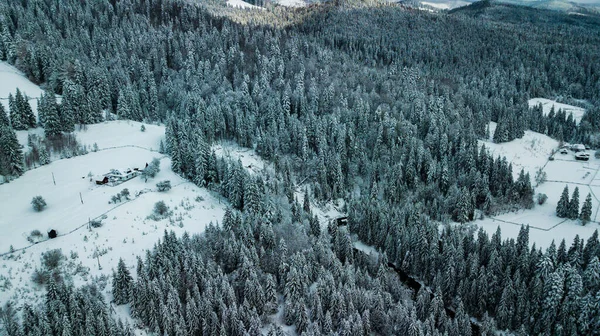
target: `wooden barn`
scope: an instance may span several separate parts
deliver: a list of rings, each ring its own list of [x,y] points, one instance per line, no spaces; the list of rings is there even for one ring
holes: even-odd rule
[[[53,229],[52,229],[48,231],[48,237],[51,239],[53,239],[57,237],[57,231]]]
[[[101,180],[97,180],[95,181],[97,185],[103,185],[108,183],[109,181],[108,177],[106,176],[104,176]]]

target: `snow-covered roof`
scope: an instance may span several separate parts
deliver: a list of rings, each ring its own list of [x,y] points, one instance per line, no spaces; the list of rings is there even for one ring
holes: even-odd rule
[[[109,173],[108,173],[103,176],[112,177],[124,177],[128,175],[135,174],[136,172],[136,170],[129,168],[127,168],[120,171],[116,169],[111,169]]]

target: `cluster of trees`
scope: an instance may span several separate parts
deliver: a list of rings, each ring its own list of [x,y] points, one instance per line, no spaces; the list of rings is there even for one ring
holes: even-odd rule
[[[509,111],[505,111],[495,119],[492,113],[492,120],[497,120],[497,127],[493,137],[493,142],[500,143],[510,141],[522,137],[525,130],[531,130],[551,137],[560,141],[568,141],[584,139],[586,143],[590,143],[591,137],[595,132],[588,129],[591,126],[587,122],[578,129],[576,122],[571,113],[567,114],[561,109],[555,112],[554,105],[546,116],[544,115],[542,105],[540,104],[530,109],[526,101],[522,107],[518,105]]]
[[[278,208],[279,214],[270,214],[263,209],[258,213],[241,213],[228,209],[220,226],[210,225],[202,236],[190,236],[185,234],[180,238],[166,232],[161,242],[143,258],[138,259],[136,280],[131,279],[126,268],[120,266],[113,278],[113,291],[118,298],[129,297],[133,315],[149,330],[159,334],[180,335],[262,335],[263,322],[268,320],[268,335],[286,335],[278,324],[293,325],[299,335],[363,335],[376,334],[440,335],[444,332],[459,335],[471,335],[471,324],[462,304],[458,305],[456,318],[450,319],[446,314],[440,292],[431,300],[428,292],[419,293],[428,300],[413,301],[413,293],[404,287],[396,275],[387,268],[385,256],[354,255],[352,249],[334,252],[340,240],[350,241],[348,231],[340,230],[332,235],[325,231],[318,237],[308,234],[308,219],[311,215],[298,207],[297,214],[300,223],[288,217],[290,209]],[[494,320],[484,317],[483,332],[488,335],[494,328]],[[271,224],[270,218],[283,215],[285,223]],[[277,315],[278,309],[283,309],[280,321]],[[342,255],[347,259],[342,262],[337,255]]]
[[[24,335],[39,336],[91,335],[134,336],[134,334],[129,326],[124,326],[122,322],[113,320],[107,306],[102,293],[95,285],[87,285],[77,289],[63,283],[57,283],[51,278],[48,285],[45,297],[40,305],[35,307],[27,303],[22,307],[21,318],[17,317],[17,311],[13,303],[9,302],[0,308],[0,319],[5,334],[9,336],[20,336]]]
[[[0,175],[5,176],[3,177],[20,176],[24,171],[24,165],[22,147],[19,143],[15,131],[11,126],[5,110],[2,104],[0,104]]]
[[[588,223],[591,219],[592,209],[592,197],[590,193],[587,195],[583,205],[580,212],[579,207],[579,188],[576,186],[570,199],[569,198],[569,194],[568,185],[566,185],[557,204],[556,211],[556,215],[561,218],[566,218],[574,220],[580,219],[584,225]]]
[[[148,178],[154,178],[160,171],[160,160],[157,158],[153,158],[151,162],[142,170],[141,177],[144,178],[145,182],[147,182]]]
[[[597,230],[584,245],[584,240],[576,237],[570,247],[562,240],[558,248],[553,242],[545,251],[529,244],[529,228],[523,228],[516,239],[502,240],[500,229],[490,237],[481,229],[476,235],[470,230],[461,232],[461,228],[447,227],[440,238],[437,226],[421,213],[422,204],[400,206],[395,204],[363,196],[349,204],[349,228],[361,241],[379,248],[386,253],[389,260],[433,288],[439,288],[445,304],[452,305],[462,302],[467,312],[475,317],[494,316],[498,328],[519,331],[523,334],[554,334],[560,331],[572,334],[592,334],[600,325],[597,307],[600,297],[598,278],[600,250]]]
[[[8,99],[10,118],[10,123],[14,130],[26,130],[30,128],[36,127],[37,121],[30,105],[28,101],[28,97],[20,92],[22,91],[17,88],[15,96],[10,93]]]
[[[57,103],[56,95],[51,91],[44,92],[38,102],[38,120],[34,114],[26,96],[18,88],[15,96],[9,95],[9,113],[7,114],[2,104],[0,104],[0,175],[5,176],[9,179],[20,176],[25,170],[35,166],[47,164],[51,161],[52,153],[59,153],[61,157],[71,157],[87,153],[87,149],[79,145],[73,135],[67,133],[74,131],[76,119],[74,119],[72,108],[69,108],[69,102],[64,100],[62,104]],[[29,135],[28,140],[29,151],[24,155],[22,147],[18,142],[15,131],[28,129],[39,125],[44,127],[45,137],[41,139],[35,135]],[[103,120],[99,118],[92,121],[96,122]]]

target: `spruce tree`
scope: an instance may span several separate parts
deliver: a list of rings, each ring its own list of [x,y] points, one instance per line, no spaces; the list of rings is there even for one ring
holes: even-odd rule
[[[113,292],[114,300],[117,305],[129,303],[131,299],[130,295],[131,293],[133,280],[122,258],[120,258],[118,264],[116,273],[113,273]]]
[[[309,218],[309,222],[310,230],[311,234],[317,237],[320,237],[321,233],[321,229],[319,220],[316,214],[313,217]]]
[[[12,94],[9,94],[8,99],[9,110],[10,118],[10,123],[13,129],[18,130],[23,130],[28,128],[26,126],[22,119],[20,112],[19,114],[18,106],[15,99]]]
[[[569,204],[567,217],[570,219],[577,219],[579,216],[579,191],[578,187],[576,187],[573,193],[570,201]]]
[[[22,147],[19,143],[14,130],[7,126],[0,126],[0,175],[9,176],[19,176],[24,172],[23,163],[24,165]]]
[[[30,103],[29,105],[28,97],[24,94],[23,93],[21,100],[21,106],[23,117],[26,122],[27,126],[30,128],[35,128],[37,123],[35,115],[34,116]]]
[[[63,96],[59,112],[60,112],[61,127],[63,132],[70,132],[74,131],[74,127],[76,122],[76,118],[79,113],[79,110],[81,103],[78,97],[76,85],[70,80],[66,80],[63,84]]]
[[[568,210],[570,202],[569,201],[569,196],[568,185],[566,185],[557,204],[556,211],[556,215],[560,218],[564,218],[568,217]]]
[[[55,94],[51,91],[43,94],[41,98],[38,110],[40,115],[40,120],[43,124],[46,137],[54,137],[61,134],[63,127],[60,117],[56,100]],[[41,117],[43,114],[43,118]]]
[[[592,198],[590,193],[588,193],[588,194],[583,205],[581,209],[580,218],[582,222],[584,225],[588,223],[591,219],[592,209]]]
[[[0,126],[10,126],[10,121],[9,119],[6,111],[3,104],[1,102],[0,104]]]

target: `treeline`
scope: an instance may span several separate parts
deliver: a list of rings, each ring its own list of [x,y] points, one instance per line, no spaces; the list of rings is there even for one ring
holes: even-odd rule
[[[572,113],[567,114],[561,109],[555,110],[554,105],[546,116],[544,115],[542,104],[529,108],[524,107],[501,115],[496,119],[498,123],[493,138],[494,142],[498,143],[510,141],[522,137],[525,130],[529,130],[540,133],[561,141],[581,141],[596,146],[600,145],[595,139],[598,136],[596,131],[593,131],[589,122],[591,114],[586,118],[584,118],[579,129]]]
[[[594,334],[599,330],[600,320],[597,309],[600,298],[600,261],[600,247],[597,230],[584,245],[584,240],[577,236],[569,247],[562,239],[558,249],[554,243],[544,251],[534,245],[530,249],[529,228],[522,228],[517,239],[502,240],[500,229],[490,237],[481,229],[475,234],[448,227],[440,237],[438,225],[422,214],[424,205],[420,203],[401,205],[366,195],[358,198],[348,205],[350,231],[357,234],[361,242],[381,248],[392,262],[422,280],[432,288],[440,288],[445,304],[456,304],[459,297],[468,313],[476,317],[481,317],[487,314],[494,317],[500,329],[520,330],[525,334],[553,334],[560,332],[571,334]]]
[[[176,238],[174,234],[165,232],[163,240],[143,258],[138,258],[137,280],[128,280],[127,269],[115,275],[115,288],[127,288],[130,294],[123,302],[130,302],[133,314],[149,330],[160,334],[179,335],[261,335],[265,325],[269,335],[285,335],[282,326],[292,324],[297,335],[365,335],[374,334],[441,335],[444,331],[458,335],[471,335],[471,328],[468,316],[460,303],[455,319],[450,319],[445,313],[441,296],[437,295],[425,305],[412,301],[412,295],[393,272],[388,271],[384,256],[368,257],[362,254],[354,256],[351,247],[334,252],[336,245],[351,241],[347,232],[323,233],[319,236],[307,235],[309,214],[299,209],[300,221],[285,219],[274,226],[267,216],[251,212],[243,214],[227,210],[221,226],[210,225],[202,236]],[[483,329],[484,334],[489,334],[494,327],[493,320],[485,318]]]
[[[23,306],[20,319],[17,315],[17,310],[11,301],[0,307],[0,319],[2,326],[0,330],[9,336],[54,336],[77,335],[90,335],[133,336],[134,334],[129,326],[124,326],[121,321],[115,321],[111,316],[101,291],[94,285],[87,285],[77,289],[63,283],[58,283],[51,279],[48,285],[46,294],[39,306],[33,306],[27,303]]]

